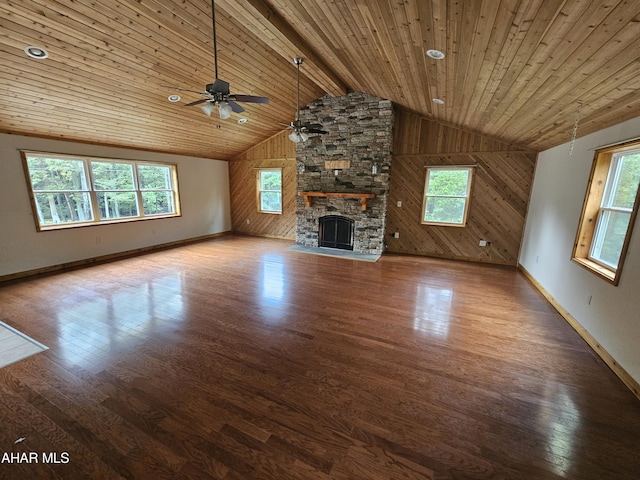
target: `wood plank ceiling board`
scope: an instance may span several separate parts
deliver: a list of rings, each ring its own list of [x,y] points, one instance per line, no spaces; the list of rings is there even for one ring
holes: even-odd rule
[[[341,79],[336,76],[302,39],[299,34],[295,31],[275,12],[266,4],[260,0],[250,0],[246,5],[241,7],[234,1],[219,0],[218,4],[238,18],[242,18],[246,22],[261,32],[261,38],[269,40],[269,45],[283,57],[289,59],[300,57],[304,58],[305,62],[304,74],[326,91],[334,95],[346,95],[346,88]]]
[[[174,92],[161,86],[168,85],[200,91],[214,79],[211,14],[209,1],[185,2],[182,8],[165,0],[138,2],[121,1],[93,5],[82,0],[72,3],[34,1],[2,5],[2,29],[13,33],[0,41],[0,61],[12,69],[4,69],[0,78],[6,94],[0,101],[0,131],[223,159],[230,159],[259,142],[282,130],[281,122],[289,123],[295,116],[296,72],[293,62],[281,57],[238,22],[221,11],[217,24],[220,77],[230,82],[232,93],[270,96],[270,105],[243,104],[248,122],[243,126],[236,123],[239,114],[226,122],[205,116],[198,107],[185,108],[167,101],[167,96]],[[324,92],[304,77],[301,81],[301,98],[308,103]],[[21,50],[31,44],[44,46],[51,55],[45,60],[30,60]],[[180,92],[184,103],[200,98],[196,93]]]
[[[385,98],[423,117],[537,151],[570,141],[577,107],[582,104],[579,137],[640,115],[638,68],[640,64],[640,3],[623,0],[404,0],[295,0],[216,0],[219,76],[230,83],[232,93],[268,96],[269,105],[244,104],[246,124],[238,125],[239,113],[226,121],[204,115],[199,108],[182,106],[201,97],[196,93],[172,91],[163,85],[201,92],[214,80],[213,50],[210,0],[117,0],[96,3],[90,0],[15,0],[0,4],[0,85],[5,93],[0,100],[0,131],[228,160],[282,131],[295,117],[296,93],[296,69],[291,58],[302,55],[300,102],[302,106],[325,94],[340,95],[354,90]],[[29,45],[43,46],[50,54],[46,60],[32,60],[22,50]],[[436,61],[424,55],[428,48],[444,51],[445,60]],[[170,103],[166,98],[173,93],[181,93],[182,103]],[[445,105],[433,104],[432,98],[443,98]]]
[[[510,79],[509,84],[501,88],[506,91],[511,89],[515,92],[522,92],[525,88],[534,89],[539,88],[540,70],[549,69],[550,73],[554,68],[554,62],[557,56],[558,44],[563,41],[571,43],[569,37],[572,33],[573,23],[567,19],[579,17],[587,6],[579,2],[570,2],[563,6],[562,15],[559,11],[547,26],[547,30],[543,36],[544,40],[539,41],[528,62],[523,65],[519,65],[520,74]],[[512,103],[503,102],[496,108],[497,114],[504,114],[507,120],[513,116],[512,108],[521,108],[524,102],[530,97],[512,96]],[[572,7],[572,10],[567,10]]]
[[[470,106],[470,108],[460,108],[460,117],[456,120],[461,124],[469,120],[470,115],[475,111],[471,106],[475,98],[480,98],[479,94],[483,85],[479,78],[483,69],[484,62],[482,53],[486,51],[491,39],[492,31],[481,25],[480,19],[492,22],[496,19],[500,6],[499,2],[484,2],[479,4],[479,9],[476,16],[467,20],[469,27],[473,26],[473,32],[471,46],[467,54],[467,68],[468,72],[463,78],[463,82],[461,87],[462,93],[461,104]]]
[[[350,32],[350,27],[354,22],[349,9],[343,5],[336,5],[332,8],[326,8],[313,2],[304,4],[296,3],[294,9],[291,2],[277,2],[278,6],[289,13],[298,25],[313,26],[305,29],[302,35],[309,45],[321,51],[329,58],[329,62],[338,75],[346,80],[348,88],[358,84],[357,75],[363,71],[373,75],[375,71],[374,66],[371,62],[371,58],[361,57],[357,66],[353,65],[354,68],[345,68],[351,58],[346,55],[346,48],[350,45],[361,45],[367,43],[367,39],[359,34]],[[284,4],[289,4],[290,9]],[[330,24],[333,28],[329,28]]]
[[[602,82],[609,82],[616,73],[607,71],[610,66],[621,62],[626,63],[631,61],[633,51],[621,52],[625,46],[636,44],[634,49],[637,53],[637,40],[640,35],[640,25],[632,20],[640,14],[640,4],[632,8],[623,2],[608,13],[600,9],[585,12],[563,39],[563,44],[554,49],[555,53],[540,67],[540,71],[549,73],[532,80],[532,85],[526,84],[527,89],[536,89],[535,93],[529,95],[526,101],[514,99],[516,106],[532,115],[539,115],[540,124],[550,124],[557,120],[558,109],[556,105],[564,103],[563,116],[565,127],[571,129],[577,102],[567,104],[565,100],[579,94],[584,94],[595,87],[597,94],[588,101],[592,108],[598,108],[591,102],[597,102],[602,92]],[[509,126],[515,141],[522,136],[531,134],[529,123],[524,120],[523,115],[517,115],[521,121]],[[503,117],[496,124],[496,128],[501,129],[505,127],[507,122],[516,113],[505,113],[501,108],[495,112]],[[607,88],[611,90],[616,87],[610,83]],[[565,82],[557,82],[561,78]],[[577,29],[576,24],[582,25]]]

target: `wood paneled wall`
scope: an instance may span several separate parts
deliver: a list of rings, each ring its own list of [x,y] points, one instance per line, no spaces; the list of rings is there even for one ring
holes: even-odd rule
[[[516,265],[533,176],[536,153],[481,135],[438,123],[405,110],[397,110],[394,130],[394,156],[391,169],[391,182],[386,235],[387,251],[510,265]],[[295,239],[296,154],[294,142],[289,141],[286,130],[237,157],[229,164],[231,198],[232,226],[233,232]],[[477,164],[467,225],[463,228],[427,226],[420,223],[426,165],[446,165]],[[283,169],[283,215],[264,214],[257,211],[256,188],[256,169],[279,167]],[[489,247],[478,246],[481,239],[491,242]],[[393,232],[399,232],[399,238],[392,238]]]
[[[291,239],[295,238],[296,153],[295,144],[288,139],[288,131],[284,131],[259,144],[235,158],[229,164],[232,228],[232,232]],[[256,175],[258,168],[282,168],[283,178],[283,211],[281,215],[260,213],[257,208]]]
[[[398,110],[396,116],[390,195],[386,234],[388,251],[510,265],[516,265],[534,171],[536,153],[480,135],[431,121],[405,110]],[[477,165],[472,191],[468,222],[464,228],[421,225],[422,201],[425,177],[425,167],[429,165]],[[491,242],[488,247],[479,247],[480,239]],[[392,236],[394,232],[399,232],[399,239]],[[399,200],[403,206],[396,206]]]

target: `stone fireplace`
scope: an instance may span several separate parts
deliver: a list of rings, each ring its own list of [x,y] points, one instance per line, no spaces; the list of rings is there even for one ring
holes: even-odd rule
[[[360,93],[351,93],[343,97],[324,96],[301,109],[300,118],[303,123],[318,123],[329,133],[322,135],[313,135],[305,142],[296,145],[297,186],[296,215],[296,244],[316,248],[322,244],[321,227],[325,217],[342,217],[353,224],[352,248],[355,253],[380,254],[384,251],[384,238],[391,169],[393,110],[391,101]]]

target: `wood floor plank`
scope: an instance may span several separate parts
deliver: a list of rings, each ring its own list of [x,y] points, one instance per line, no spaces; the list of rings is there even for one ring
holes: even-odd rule
[[[515,268],[388,254],[375,263],[289,252],[290,241],[230,235],[173,249],[0,286],[0,320],[49,346],[49,350],[0,369],[0,453],[35,452],[41,460],[38,464],[0,461],[0,479],[43,478],[282,480],[426,479],[633,480],[640,469],[640,403],[565,321]],[[67,453],[67,464],[42,463],[42,452]]]

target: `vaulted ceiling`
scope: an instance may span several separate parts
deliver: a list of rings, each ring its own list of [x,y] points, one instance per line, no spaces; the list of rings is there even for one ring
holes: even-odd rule
[[[296,106],[296,70],[292,57],[303,56],[300,100],[303,105],[325,94],[342,95],[349,91],[365,92],[388,99],[423,116],[485,134],[538,151],[570,141],[578,112],[580,136],[640,115],[640,1],[617,0],[216,0],[216,31],[220,78],[230,82],[232,93],[268,96],[269,105],[241,104],[247,110],[226,120],[206,116],[197,106],[187,107],[183,104],[202,98],[197,94],[162,87],[173,86],[200,92],[215,79],[210,0],[109,0],[6,0],[0,4],[0,54],[1,64],[0,131],[228,160],[284,129],[294,119]],[[32,45],[46,49],[50,57],[38,60],[27,57],[23,48]],[[429,48],[445,52],[445,59],[435,60],[424,54]],[[183,100],[171,104],[166,97],[177,92]],[[444,105],[433,103],[434,98],[443,99]]]

